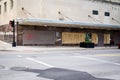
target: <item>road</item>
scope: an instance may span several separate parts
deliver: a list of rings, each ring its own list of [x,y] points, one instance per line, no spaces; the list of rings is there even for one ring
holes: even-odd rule
[[[83,49],[83,50],[76,48],[78,49],[67,49],[59,50],[59,48],[55,50],[31,51],[32,50],[17,51],[0,51],[0,80],[120,80],[120,50],[118,49]]]

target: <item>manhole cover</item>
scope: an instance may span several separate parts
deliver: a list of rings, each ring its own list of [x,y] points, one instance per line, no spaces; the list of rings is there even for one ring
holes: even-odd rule
[[[1,65],[0,64],[0,69],[5,69],[5,66]]]

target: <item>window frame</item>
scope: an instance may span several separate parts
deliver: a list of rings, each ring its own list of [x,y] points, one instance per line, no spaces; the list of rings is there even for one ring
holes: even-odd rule
[[[110,16],[110,12],[104,12],[104,16],[108,16],[109,17]]]
[[[99,14],[98,10],[93,10],[92,13],[94,15],[99,15]]]

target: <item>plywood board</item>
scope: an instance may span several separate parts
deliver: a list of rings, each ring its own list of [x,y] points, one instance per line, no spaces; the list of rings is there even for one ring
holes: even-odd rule
[[[80,42],[84,42],[85,38],[85,34],[83,33],[75,33],[67,32],[63,32],[62,35],[62,44],[79,44]]]

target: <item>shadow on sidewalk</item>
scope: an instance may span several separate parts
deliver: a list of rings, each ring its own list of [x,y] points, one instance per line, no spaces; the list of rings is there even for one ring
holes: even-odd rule
[[[37,69],[33,69],[22,67],[12,67],[11,70],[18,71],[23,71],[27,72],[38,73],[37,77],[42,77],[55,80],[114,80],[112,79],[98,78],[93,76],[90,74],[86,72],[81,71],[77,71],[65,69],[57,68],[51,68],[43,70]]]

